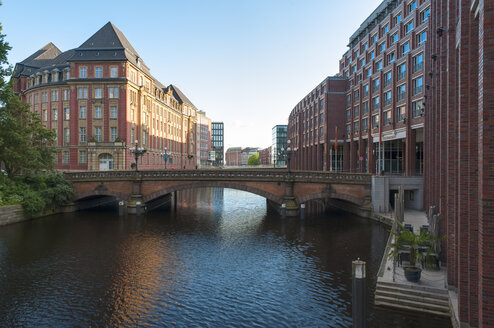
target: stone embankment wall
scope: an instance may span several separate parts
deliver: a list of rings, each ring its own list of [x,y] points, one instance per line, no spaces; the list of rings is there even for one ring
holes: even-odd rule
[[[23,210],[21,205],[9,205],[7,206],[1,206],[0,209],[0,226],[1,226],[27,220],[29,219],[25,218]]]

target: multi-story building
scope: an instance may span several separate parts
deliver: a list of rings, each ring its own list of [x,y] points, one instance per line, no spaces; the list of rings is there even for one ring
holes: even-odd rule
[[[213,164],[210,160],[210,152],[212,149],[212,145],[211,138],[212,134],[211,125],[211,119],[209,119],[204,111],[198,111],[197,121],[197,125],[199,133],[197,135],[198,139],[196,143],[198,146],[198,152],[197,157],[199,161],[198,164],[201,167],[206,166],[210,166]]]
[[[215,159],[214,166],[218,166],[220,167],[224,165],[224,123],[222,122],[212,122],[212,145],[213,149],[215,152]]]
[[[241,166],[247,166],[248,164],[248,159],[253,155],[257,154],[259,148],[255,147],[246,147],[241,150]]]
[[[344,109],[348,82],[346,78],[340,77],[327,77],[298,103],[290,113],[287,132],[291,150],[291,168],[305,170],[343,171],[343,147]]]
[[[423,116],[425,83],[424,65],[430,3],[428,0],[410,0],[404,1],[386,0],[370,15],[350,38],[349,49],[340,61],[340,74],[349,80],[349,87],[347,91],[345,136],[344,161],[344,170],[413,176],[423,174],[424,122]]]
[[[272,149],[271,145],[270,147],[259,150],[259,164],[265,166],[272,165],[271,154],[271,147]]]
[[[242,148],[240,147],[231,147],[226,150],[225,157],[225,165],[228,166],[240,166],[242,162],[242,155],[241,157],[242,152]]]
[[[136,146],[145,148],[146,152],[139,160],[139,168],[158,168],[164,165],[162,154],[166,146],[169,157],[169,167],[191,168],[196,166],[196,125],[197,109],[177,87],[172,85],[166,87],[153,77],[141,57],[121,32],[112,23],[108,23],[77,48],[62,52],[54,45],[50,43],[21,62],[16,64],[13,76],[15,91],[30,105],[32,110],[40,114],[43,124],[57,132],[56,145],[60,151],[56,160],[55,168],[69,170],[73,169],[84,170],[129,169],[135,161],[132,151]]]
[[[494,148],[494,1],[476,0],[470,1],[446,0],[431,2],[431,35],[428,42],[430,47],[429,62],[427,66],[430,78],[425,116],[425,155],[426,161],[424,176],[426,209],[433,205],[435,214],[440,215],[440,235],[444,236],[442,249],[447,266],[447,281],[450,295],[457,295],[455,315],[458,327],[494,327]]]
[[[272,143],[271,148],[272,154],[271,154],[273,161],[274,166],[278,165],[279,166],[286,166],[286,161],[287,139],[287,125],[277,125],[272,128]]]

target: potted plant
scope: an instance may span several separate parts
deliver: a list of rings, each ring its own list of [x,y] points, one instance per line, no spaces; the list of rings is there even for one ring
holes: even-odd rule
[[[397,259],[408,250],[409,258],[409,266],[403,266],[405,276],[408,281],[413,282],[418,282],[420,279],[422,269],[417,266],[417,261],[426,260],[431,256],[432,250],[439,239],[433,236],[426,230],[421,230],[420,234],[416,234],[406,228],[400,223],[398,223],[398,232],[391,232],[394,238],[394,242],[391,244],[392,250],[390,254],[390,257]]]

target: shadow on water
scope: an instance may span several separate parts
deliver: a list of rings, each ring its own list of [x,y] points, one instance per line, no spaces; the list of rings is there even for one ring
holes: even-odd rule
[[[140,217],[130,216],[119,217],[115,208],[108,207],[61,215],[4,227],[0,232],[0,326],[142,326],[159,327],[165,326],[308,327],[351,327],[351,261],[359,257],[367,262],[367,302],[369,327],[449,327],[449,320],[422,315],[373,308],[373,295],[376,274],[388,234],[387,227],[375,222],[339,212],[307,215],[305,219],[293,218],[282,219],[276,212],[267,209],[265,198],[231,189],[206,188],[178,193],[176,209],[154,211]]]

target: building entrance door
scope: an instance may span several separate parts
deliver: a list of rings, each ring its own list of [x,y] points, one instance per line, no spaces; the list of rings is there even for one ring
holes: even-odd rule
[[[114,164],[113,158],[112,155],[108,154],[101,154],[99,157],[99,167],[100,171],[113,170]]]

